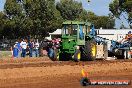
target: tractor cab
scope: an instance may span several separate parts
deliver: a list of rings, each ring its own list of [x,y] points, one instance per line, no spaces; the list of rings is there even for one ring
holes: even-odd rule
[[[62,40],[67,38],[68,39],[70,40],[68,41],[73,40],[75,41],[77,45],[84,45],[85,43],[85,35],[87,35],[90,30],[90,24],[86,23],[86,22],[72,21],[65,21],[67,22],[63,22],[62,36]]]
[[[86,49],[85,45],[86,45],[87,40],[88,41],[88,39],[86,40],[86,38],[91,38],[92,37],[88,37],[91,32],[90,31],[91,23],[86,22],[72,21],[65,21],[64,23],[63,21],[62,27],[63,25],[62,34],[60,48],[60,53],[59,55],[60,59],[64,60],[68,60],[68,59],[72,58],[73,55],[75,59],[75,57],[78,59],[82,56],[82,54],[88,55],[86,50],[85,50],[86,52],[85,53],[81,51],[85,51],[83,50]],[[89,43],[89,46],[87,46],[91,49],[88,50],[92,49],[89,47],[90,45]],[[81,56],[79,56],[80,54]]]

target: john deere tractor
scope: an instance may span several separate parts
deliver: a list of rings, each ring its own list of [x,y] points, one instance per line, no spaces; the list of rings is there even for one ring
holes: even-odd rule
[[[59,54],[59,60],[61,60],[66,61],[71,59],[76,61],[83,60],[94,60],[96,57],[96,43],[94,39],[95,31],[90,29],[92,28],[90,27],[94,27],[93,26],[91,23],[87,22],[71,21],[67,21],[63,22],[62,36],[61,39]]]

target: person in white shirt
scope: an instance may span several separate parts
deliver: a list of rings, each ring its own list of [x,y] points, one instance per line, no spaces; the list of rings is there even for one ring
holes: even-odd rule
[[[26,52],[27,46],[26,40],[23,40],[20,44],[20,45],[22,49],[22,57],[25,57],[26,56]]]
[[[35,52],[35,56],[38,57],[39,57],[39,42],[37,42],[39,41],[35,42],[34,46]]]

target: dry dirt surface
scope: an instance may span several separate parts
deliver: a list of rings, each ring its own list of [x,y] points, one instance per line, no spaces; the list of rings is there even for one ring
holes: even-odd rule
[[[78,63],[70,61],[65,62],[59,61],[61,62],[57,61],[53,62],[46,57],[44,58],[30,58],[22,59],[24,58],[18,59],[8,59],[0,60],[0,88],[84,88],[86,87],[81,86],[80,84],[81,74],[81,70],[84,69],[87,73],[88,71],[88,77],[92,80],[132,80],[132,60],[125,60],[105,61],[98,61],[82,62],[78,62]],[[87,86],[86,88],[132,88],[132,84],[128,85],[124,85],[120,86],[115,85],[111,85],[100,86],[102,85]]]

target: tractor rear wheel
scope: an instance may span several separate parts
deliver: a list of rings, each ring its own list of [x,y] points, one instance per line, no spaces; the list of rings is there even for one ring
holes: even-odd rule
[[[81,51],[82,55],[81,53],[82,57],[81,55],[82,58],[80,59],[84,60],[88,60],[92,61],[96,59],[96,55],[97,51],[96,42],[95,40],[88,40],[90,41],[86,41],[84,46],[82,47]]]

